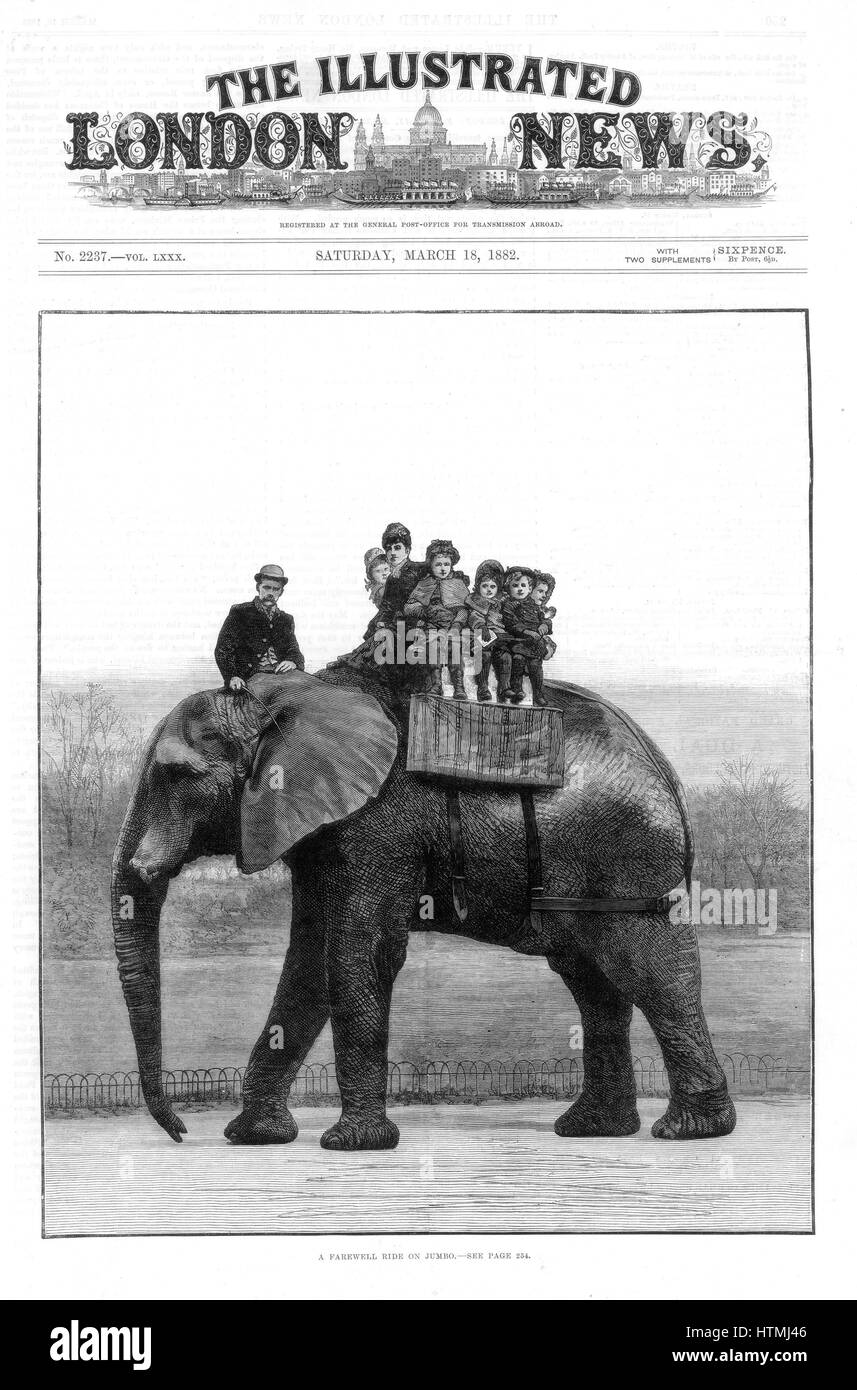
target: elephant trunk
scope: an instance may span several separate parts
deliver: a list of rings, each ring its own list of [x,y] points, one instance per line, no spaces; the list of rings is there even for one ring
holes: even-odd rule
[[[119,975],[126,1003],[137,1056],[143,1098],[154,1119],[178,1143],[186,1130],[164,1093],[162,1080],[161,997],[159,947],[160,916],[167,889],[167,878],[150,883],[130,867],[134,836],[129,834],[130,811],[114,856],[111,889],[112,924]]]

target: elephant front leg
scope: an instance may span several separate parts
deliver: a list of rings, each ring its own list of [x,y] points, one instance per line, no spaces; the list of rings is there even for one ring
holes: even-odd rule
[[[584,1080],[580,1096],[555,1122],[555,1132],[562,1137],[617,1137],[635,1134],[640,1127],[629,1035],[633,1006],[593,962],[572,950],[558,957],[547,957],[551,968],[559,974],[573,995],[582,1017]]]
[[[265,1025],[253,1049],[245,1076],[242,1111],[225,1129],[225,1136],[235,1144],[289,1143],[297,1137],[298,1127],[288,1107],[288,1094],[300,1067],[329,1017],[324,959],[324,930],[320,921],[302,917],[292,923],[289,947],[275,997]]]
[[[406,958],[407,931],[352,924],[327,929],[327,978],[337,1075],[342,1101],[342,1117],[320,1138],[322,1147],[332,1150],[370,1150],[395,1148],[399,1138],[398,1128],[386,1116],[389,1020],[393,983]]]

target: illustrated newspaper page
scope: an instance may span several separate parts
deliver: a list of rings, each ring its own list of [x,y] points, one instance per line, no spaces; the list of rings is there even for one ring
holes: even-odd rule
[[[445,1297],[716,1297],[800,1296],[803,1270],[821,1286],[844,1137],[833,1128],[819,1187],[814,1153],[814,999],[832,1090],[850,952],[842,907],[824,912],[825,963],[814,955],[811,584],[814,409],[828,506],[839,461],[832,284],[808,210],[824,176],[809,118],[810,7],[732,5],[538,13],[258,12],[215,5],[126,10],[14,5],[7,46],[10,481],[19,504],[10,552],[14,871],[6,980],[15,1238],[27,1294],[162,1297],[192,1296]],[[818,663],[836,657],[831,608],[816,633]],[[839,787],[833,736],[816,731]],[[151,1236],[176,1242],[155,1270]]]

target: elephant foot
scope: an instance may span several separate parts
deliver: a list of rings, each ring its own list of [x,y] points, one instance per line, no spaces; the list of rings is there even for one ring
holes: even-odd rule
[[[396,1125],[385,1116],[370,1120],[357,1120],[343,1116],[334,1125],[324,1132],[320,1140],[321,1148],[336,1151],[375,1150],[386,1150],[395,1148],[399,1141],[399,1131]]]
[[[286,1144],[294,1141],[298,1134],[298,1127],[290,1111],[285,1106],[265,1111],[245,1109],[228,1124],[224,1131],[225,1136],[232,1144]]]
[[[639,1132],[641,1122],[633,1101],[622,1107],[603,1105],[583,1095],[556,1120],[554,1127],[556,1134],[562,1137],[626,1137]]]
[[[729,1134],[734,1130],[737,1120],[735,1109],[724,1084],[719,1088],[693,1096],[676,1096],[671,1098],[666,1112],[652,1126],[652,1135],[656,1138],[670,1140],[692,1140],[721,1137]]]

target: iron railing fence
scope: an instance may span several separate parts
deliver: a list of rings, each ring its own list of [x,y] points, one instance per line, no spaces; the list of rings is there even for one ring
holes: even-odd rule
[[[574,1057],[539,1060],[523,1059],[391,1061],[388,1065],[387,1099],[401,1104],[449,1100],[478,1102],[491,1099],[572,1098],[582,1089],[583,1063]],[[82,1110],[121,1110],[143,1106],[139,1076],[136,1072],[105,1073],[49,1074],[44,1077],[45,1110],[49,1114]],[[737,1053],[720,1056],[730,1089],[737,1094],[804,1093],[809,1089],[809,1069],[793,1066],[780,1056]],[[245,1071],[243,1066],[163,1071],[162,1084],[169,1100],[182,1103],[240,1103]],[[300,1067],[291,1090],[291,1104],[334,1104],[340,1101],[334,1062],[313,1062]],[[662,1059],[649,1056],[634,1056],[633,1064],[639,1096],[667,1096],[670,1087]]]

